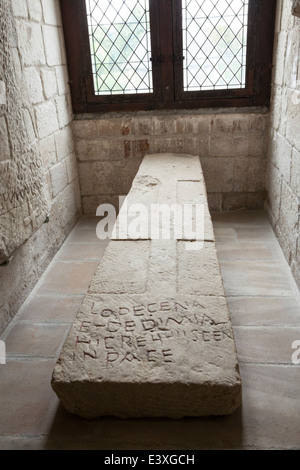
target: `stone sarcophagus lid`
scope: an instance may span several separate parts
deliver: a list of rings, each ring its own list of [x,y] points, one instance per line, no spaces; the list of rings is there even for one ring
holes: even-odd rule
[[[241,386],[235,342],[218,261],[212,224],[207,204],[206,190],[199,157],[187,155],[161,154],[145,156],[131,189],[121,209],[108,245],[61,352],[52,376],[52,387],[68,411],[86,418],[93,418],[109,415],[125,418],[142,417],[163,417],[178,418],[189,416],[225,415],[234,412],[241,404]],[[139,209],[139,223],[129,217]]]

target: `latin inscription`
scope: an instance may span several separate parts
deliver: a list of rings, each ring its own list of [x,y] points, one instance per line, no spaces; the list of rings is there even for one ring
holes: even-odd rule
[[[228,321],[216,321],[213,317],[213,312],[208,312],[206,308],[197,301],[187,302],[161,301],[163,302],[151,302],[129,306],[121,305],[116,308],[111,308],[100,302],[92,302],[90,313],[87,319],[77,322],[76,329],[75,355],[80,354],[84,360],[99,360],[105,363],[106,368],[125,363],[144,362],[160,364],[166,364],[174,362],[175,345],[176,341],[187,342],[219,343],[223,341],[233,341],[231,325]]]

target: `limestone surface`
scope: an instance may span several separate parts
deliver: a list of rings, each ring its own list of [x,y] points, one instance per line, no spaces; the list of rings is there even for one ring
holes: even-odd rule
[[[16,45],[17,37],[13,17],[11,1],[0,0],[0,81],[1,85],[0,96],[0,231],[0,264],[6,262],[24,242],[28,240],[31,236],[44,222],[49,210],[49,205],[46,197],[45,180],[41,156],[35,140],[30,137],[26,124],[26,115],[32,121],[33,111],[32,106],[25,92],[25,88],[21,90],[16,79],[12,56],[12,50]]]
[[[68,411],[86,418],[93,418],[109,415],[125,418],[140,417],[171,417],[222,415],[233,413],[241,403],[241,384],[234,338],[215,246],[213,229],[207,205],[205,184],[198,156],[161,154],[145,156],[116,224],[119,230],[110,242],[95,274],[62,350],[52,376],[52,387]],[[180,233],[174,223],[168,238],[146,236],[131,238],[130,223],[126,222],[125,211],[138,202],[143,204],[150,210],[153,204],[199,204],[201,208],[203,230]],[[165,218],[157,226],[167,230],[169,219]],[[144,211],[140,223],[145,222],[146,215]],[[197,223],[197,216],[193,213],[191,219]],[[122,233],[122,239],[117,238],[117,233]]]

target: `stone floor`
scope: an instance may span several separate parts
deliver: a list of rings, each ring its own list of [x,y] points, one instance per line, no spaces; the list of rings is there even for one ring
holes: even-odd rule
[[[226,417],[173,420],[164,419],[122,420],[109,417],[91,421],[84,420],[66,413],[60,404],[50,385],[51,374],[62,345],[107,244],[96,239],[96,217],[82,217],[20,311],[1,338],[6,344],[6,365],[0,365],[0,449],[64,449],[145,450],[250,449],[300,449],[300,366],[292,363],[292,342],[300,338],[300,299],[289,269],[264,212],[212,214],[219,258],[234,329],[243,387],[243,405],[235,414]]]

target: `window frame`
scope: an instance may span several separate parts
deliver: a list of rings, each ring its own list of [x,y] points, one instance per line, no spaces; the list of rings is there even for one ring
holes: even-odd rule
[[[182,58],[182,39],[181,0],[150,0],[150,18],[152,57],[153,83],[153,93],[114,95],[95,95],[93,89],[93,80],[85,0],[60,0],[62,18],[70,83],[73,110],[74,114],[148,110],[209,108],[222,107],[238,107],[269,106],[270,102],[276,0],[249,0],[246,82],[246,88],[240,89],[193,91],[183,91]]]

